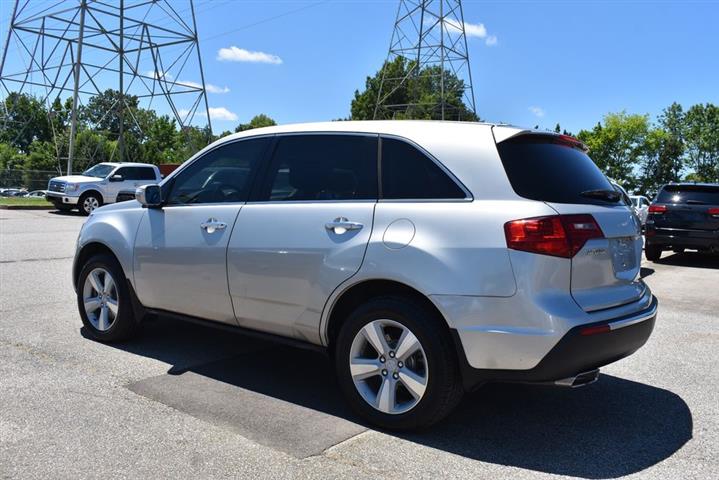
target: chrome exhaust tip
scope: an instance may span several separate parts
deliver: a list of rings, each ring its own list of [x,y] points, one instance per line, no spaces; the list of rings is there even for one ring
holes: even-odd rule
[[[588,385],[593,383],[597,381],[599,376],[599,369],[596,369],[589,371],[577,374],[577,375],[558,380],[553,383],[557,386],[572,388],[576,388]]]

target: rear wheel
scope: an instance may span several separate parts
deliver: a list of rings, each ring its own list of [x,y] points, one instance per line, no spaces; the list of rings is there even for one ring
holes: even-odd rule
[[[443,320],[437,314],[408,299],[397,297],[380,297],[359,306],[343,325],[338,335],[335,352],[335,362],[341,389],[353,409],[366,420],[383,428],[400,430],[415,429],[429,426],[444,418],[461,400],[463,392],[452,342]]]
[[[102,207],[102,199],[98,193],[90,192],[83,195],[80,199],[78,205],[80,212],[84,215],[88,215],[97,208]]]
[[[645,245],[645,255],[647,259],[654,262],[658,261],[661,257],[662,251],[661,247],[653,245]]]
[[[93,338],[105,342],[113,342],[127,339],[131,337],[137,332],[138,326],[133,313],[129,290],[121,267],[115,258],[106,254],[92,256],[83,267],[78,278],[77,289],[77,300],[82,322]]]

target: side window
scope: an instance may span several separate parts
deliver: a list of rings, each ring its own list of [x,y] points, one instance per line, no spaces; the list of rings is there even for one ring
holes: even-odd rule
[[[466,198],[465,192],[433,161],[422,152],[409,143],[394,138],[382,138],[381,176],[382,180],[382,197],[386,199],[462,199]]]
[[[649,202],[646,198],[642,198],[641,201],[641,205],[644,206],[649,206]]]
[[[156,178],[155,172],[153,168],[149,167],[136,167],[137,175],[136,173],[137,180],[155,180]]]
[[[289,135],[278,138],[261,200],[284,201],[299,201],[377,199],[377,136],[371,136],[334,134],[336,135]]]
[[[207,153],[183,170],[175,177],[167,200],[167,204],[192,204],[238,202],[243,202],[247,200],[251,184],[251,179],[269,142],[269,138],[256,138],[225,144]]]
[[[133,173],[134,168],[130,167],[121,167],[116,170],[111,176],[120,175],[123,177],[123,180],[135,180],[134,171]]]

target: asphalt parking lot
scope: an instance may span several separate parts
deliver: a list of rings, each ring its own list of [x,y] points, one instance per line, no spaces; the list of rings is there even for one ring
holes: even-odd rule
[[[653,336],[637,354],[603,369],[599,383],[577,390],[518,385],[490,385],[468,397],[447,421],[421,434],[392,435],[366,428],[346,409],[335,386],[330,361],[315,353],[271,344],[202,327],[159,320],[147,324],[140,340],[108,347],[83,336],[70,277],[75,240],[84,217],[53,212],[0,210],[0,478],[389,478],[543,478],[557,475],[586,478],[719,478],[719,259],[692,253],[666,254],[660,263],[645,263],[642,272],[660,301],[660,313]]]

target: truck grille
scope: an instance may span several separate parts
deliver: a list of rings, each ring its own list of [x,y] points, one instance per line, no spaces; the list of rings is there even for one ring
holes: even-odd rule
[[[64,182],[56,181],[50,181],[49,183],[48,190],[54,192],[59,192],[64,193],[65,191],[66,184]]]

